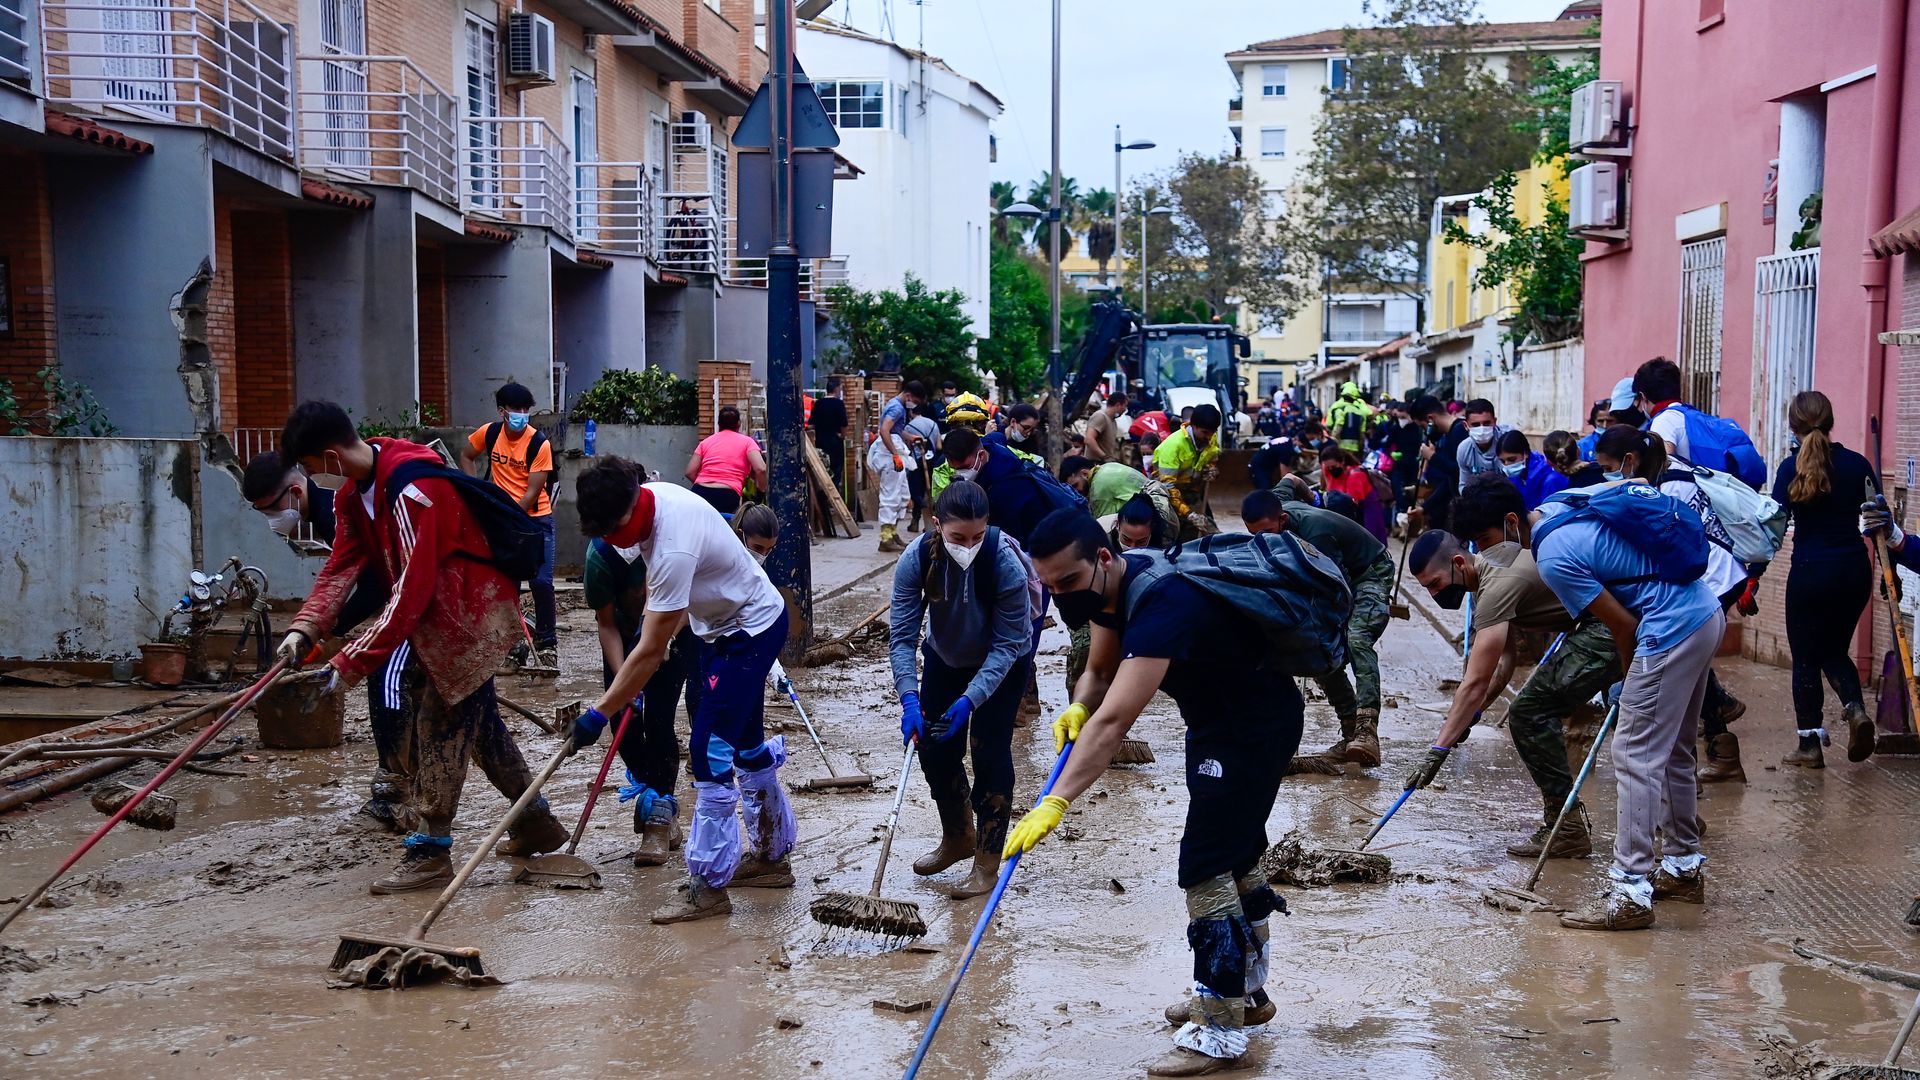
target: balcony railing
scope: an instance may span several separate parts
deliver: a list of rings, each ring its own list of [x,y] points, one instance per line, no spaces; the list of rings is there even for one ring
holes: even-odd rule
[[[670,193],[663,197],[662,214],[659,225],[657,262],[663,270],[699,273],[718,273],[721,227],[709,196]]]
[[[39,0],[47,100],[95,111],[111,110],[162,121],[208,127],[264,153],[291,161],[295,153],[291,30],[245,0]]]
[[[34,87],[33,42],[37,35],[29,20],[28,13],[30,0],[0,0],[0,80],[15,82],[30,90]]]
[[[830,295],[833,287],[851,284],[847,256],[834,256],[814,260],[812,265],[810,297],[822,310],[830,310],[834,305]]]
[[[655,247],[657,207],[652,177],[646,162],[581,162],[575,163],[575,236],[577,243],[598,248],[653,256]]]
[[[282,432],[280,428],[252,427],[235,427],[227,430],[229,441],[238,460],[244,466],[263,453],[277,450],[279,438]]]
[[[299,56],[303,74],[299,118],[301,160],[307,169],[351,181],[406,187],[421,192],[449,206],[459,207],[458,133],[456,101],[405,56],[325,54]],[[307,88],[317,81],[321,89]]]
[[[1399,337],[1413,333],[1412,329],[1375,328],[1363,329],[1331,329],[1324,335],[1324,340],[1328,342],[1349,344],[1360,343],[1385,343]]]
[[[557,132],[543,119],[536,117],[470,117],[463,121],[465,135],[461,153],[462,188],[472,214],[506,222],[550,229],[571,240],[574,228],[571,154]]]

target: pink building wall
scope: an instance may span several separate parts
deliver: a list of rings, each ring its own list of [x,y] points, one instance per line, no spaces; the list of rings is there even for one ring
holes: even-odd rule
[[[1779,154],[1780,102],[1875,65],[1882,4],[1907,0],[1749,0],[1727,5],[1724,19],[1703,29],[1696,0],[1612,0],[1602,25],[1602,78],[1622,80],[1637,126],[1630,164],[1629,242],[1611,247],[1590,243],[1586,268],[1586,398],[1597,399],[1647,357],[1677,355],[1681,250],[1673,222],[1680,213],[1725,201],[1728,219],[1720,411],[1751,427],[1755,258],[1774,254],[1774,226],[1761,218],[1768,163]],[[1893,430],[1899,383],[1897,350],[1887,351],[1886,395],[1877,410],[1869,399],[1867,304],[1860,273],[1866,237],[1887,222],[1865,222],[1869,143],[1877,75],[1827,92],[1822,245],[1814,383],[1836,402],[1838,439],[1872,456],[1867,444],[1868,416],[1876,412],[1887,419],[1887,470],[1896,468]],[[1920,201],[1920,159],[1903,148],[1920,145],[1920,63],[1907,61],[1892,213],[1897,216]],[[1890,266],[1888,303],[1897,327],[1903,266]],[[1920,12],[1910,17],[1905,52],[1913,58]],[[1780,215],[1797,215],[1797,207],[1780,206]]]

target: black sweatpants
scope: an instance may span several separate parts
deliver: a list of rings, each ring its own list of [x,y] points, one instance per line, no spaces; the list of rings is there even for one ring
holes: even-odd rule
[[[1266,824],[1287,765],[1300,746],[1305,704],[1292,678],[1272,677],[1190,682],[1175,698],[1187,727],[1185,747],[1189,807],[1179,852],[1178,883],[1184,890],[1221,874],[1245,875],[1253,869],[1267,848]]]
[[[988,700],[975,704],[964,743],[957,734],[944,740],[921,739],[919,755],[931,794],[937,799],[969,800],[974,811],[979,849],[998,852],[1004,843],[1015,776],[1011,745],[1015,716],[1028,680],[1031,657],[1016,661]],[[923,647],[919,693],[923,714],[929,722],[943,714],[962,695],[976,672],[948,666],[930,649]],[[970,786],[964,760],[970,755],[973,767],[973,779]]]
[[[642,691],[643,703],[641,714],[630,723],[617,748],[623,762],[636,779],[660,795],[672,797],[677,781],[681,753],[675,731],[675,718],[683,684],[687,690],[690,712],[698,706],[697,671],[699,639],[684,628],[669,647],[668,654]],[[602,656],[603,688],[611,685],[614,673]],[[637,636],[626,644],[629,651],[638,645]]]
[[[1808,730],[1823,727],[1824,696],[1821,677],[1831,684],[1842,706],[1863,704],[1860,676],[1850,653],[1855,628],[1869,600],[1873,569],[1863,545],[1842,552],[1824,553],[1818,559],[1793,559],[1786,585],[1785,606],[1786,628],[1791,657],[1793,703],[1797,729]]]

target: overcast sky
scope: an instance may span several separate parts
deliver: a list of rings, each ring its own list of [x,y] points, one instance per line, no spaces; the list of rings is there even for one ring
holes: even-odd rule
[[[1253,42],[1359,23],[1362,0],[1066,0],[1063,6],[1062,172],[1079,180],[1081,190],[1113,186],[1113,125],[1122,124],[1127,140],[1155,140],[1157,149],[1127,153],[1127,174],[1164,169],[1185,152],[1218,153],[1231,147],[1225,109],[1236,88],[1222,57]],[[1024,186],[1047,169],[1049,158],[1050,4],[1042,0],[875,0],[836,0],[826,14],[869,32],[887,34],[885,13],[891,10],[892,39],[910,47],[922,41],[921,19],[924,15],[924,48],[1005,100],[1008,112],[995,124],[1000,154],[992,176]],[[1567,0],[1481,0],[1483,15],[1492,22],[1554,19]]]

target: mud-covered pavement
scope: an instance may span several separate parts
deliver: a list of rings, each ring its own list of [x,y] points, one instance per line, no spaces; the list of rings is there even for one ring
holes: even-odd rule
[[[794,794],[801,830],[793,891],[736,890],[732,918],[665,928],[647,922],[682,870],[632,868],[631,811],[605,798],[580,850],[603,867],[604,890],[554,892],[510,884],[511,861],[490,859],[433,930],[437,941],[478,946],[500,989],[328,990],[326,966],[342,931],[403,934],[433,896],[369,897],[365,887],[399,852],[395,839],[347,829],[373,764],[363,721],[338,751],[260,753],[245,779],[181,775],[165,789],[181,800],[174,833],[116,829],[54,894],[60,906],[27,913],[0,948],[0,1076],[560,1076],[898,1076],[928,1018],[874,1007],[938,999],[985,900],[954,902],[918,878],[908,864],[938,837],[933,807],[915,770],[884,894],[918,901],[931,930],[916,951],[821,943],[805,907],[818,890],[865,891],[899,766],[896,714],[882,649],[872,645],[847,664],[794,675],[838,767],[882,777],[871,793]],[[1661,904],[1653,931],[1613,935],[1563,931],[1549,914],[1513,915],[1482,904],[1483,886],[1523,881],[1528,867],[1502,850],[1537,820],[1538,802],[1502,730],[1479,730],[1441,774],[1446,789],[1418,792],[1374,845],[1394,860],[1393,883],[1284,891],[1294,915],[1274,918],[1272,993],[1280,1015],[1253,1043],[1252,1076],[1780,1076],[1811,1061],[1879,1061],[1913,993],[1798,957],[1791,944],[1910,971],[1920,966],[1902,917],[1912,896],[1920,760],[1830,761],[1824,773],[1767,771],[1792,744],[1785,672],[1721,660],[1723,678],[1752,708],[1738,725],[1751,784],[1706,788],[1709,903],[1705,909]],[[1156,764],[1111,772],[1021,868],[922,1073],[929,1077],[1133,1077],[1168,1045],[1160,1008],[1182,995],[1191,969],[1173,860],[1184,810],[1178,717],[1163,697],[1136,731],[1154,746]],[[1297,827],[1320,843],[1354,843],[1399,792],[1403,775],[1438,724],[1439,680],[1457,674],[1458,658],[1419,614],[1384,637],[1386,766],[1366,776],[1289,778],[1268,827],[1272,840]],[[25,892],[100,820],[81,790],[0,820],[0,899]],[[559,685],[503,679],[502,692],[539,707],[598,691],[590,617],[572,611]],[[461,859],[506,805],[476,772],[469,779],[454,850]],[[1604,877],[1605,855],[1549,866],[1540,890],[1564,903],[1582,901]],[[1020,809],[1030,802],[1053,756],[1045,721],[1016,733]],[[790,708],[769,707],[770,727],[790,735],[789,789],[824,771]],[[824,627],[847,627],[883,600],[883,575],[821,607]],[[598,750],[565,765],[550,791],[562,819],[577,815]],[[1064,703],[1065,633],[1053,628],[1044,640],[1040,684],[1049,715]],[[1586,794],[1599,838],[1612,838],[1612,774],[1604,759]],[[551,754],[555,741],[509,715],[530,760]],[[1332,741],[1331,711],[1310,705],[1307,748]],[[1818,1040],[1796,1063],[1786,1048]]]

